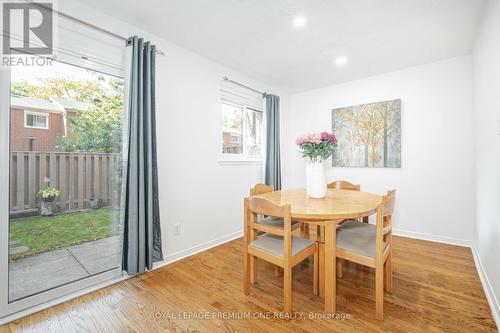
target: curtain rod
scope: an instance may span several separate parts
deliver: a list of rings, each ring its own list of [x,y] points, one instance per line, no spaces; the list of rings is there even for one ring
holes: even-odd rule
[[[266,92],[262,92],[260,91],[245,85],[239,82],[233,80],[225,76],[223,78],[224,81],[229,82],[230,82],[237,85],[252,91],[262,95],[264,98],[267,94]]]
[[[126,37],[105,29],[72,16],[65,13],[49,7],[41,3],[35,2],[35,0],[24,0],[27,2],[46,10],[51,11],[51,12],[69,20],[85,26],[94,30],[100,32],[117,39],[125,41],[126,45],[128,46],[129,37]],[[156,53],[162,56],[166,53],[157,48]]]

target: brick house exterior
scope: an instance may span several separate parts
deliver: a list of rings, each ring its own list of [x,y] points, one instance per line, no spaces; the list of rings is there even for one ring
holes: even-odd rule
[[[243,154],[242,147],[241,132],[232,128],[227,127],[223,127],[223,154]]]
[[[25,110],[11,108],[11,151],[40,151],[51,152],[56,150],[57,137],[64,134],[63,115],[62,113],[48,113],[48,129],[34,128],[29,128],[25,127]]]
[[[86,110],[90,107],[86,103],[70,101],[54,98],[47,100],[31,98],[17,97],[11,97],[10,146],[12,152],[26,151],[53,152],[57,151],[56,145],[58,136],[62,136],[69,135],[66,124],[67,118],[72,116],[76,110]],[[27,117],[37,117],[41,120],[45,119],[43,123],[47,126],[29,126]]]

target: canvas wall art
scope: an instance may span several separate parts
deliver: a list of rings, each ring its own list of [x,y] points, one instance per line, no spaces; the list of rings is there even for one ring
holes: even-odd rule
[[[332,114],[332,129],[338,141],[338,146],[332,158],[332,166],[337,167],[357,167],[380,168],[401,168],[401,99],[392,100],[333,109]]]

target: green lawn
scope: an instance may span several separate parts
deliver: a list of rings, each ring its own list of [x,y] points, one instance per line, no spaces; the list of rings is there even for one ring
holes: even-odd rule
[[[26,246],[30,248],[28,251],[17,254],[10,255],[9,258],[13,260],[30,255],[47,251],[66,247],[115,235],[118,233],[118,210],[107,208],[84,211],[57,215],[49,217],[39,216],[28,218],[12,220],[10,224],[10,241],[18,240],[20,242],[10,247]]]

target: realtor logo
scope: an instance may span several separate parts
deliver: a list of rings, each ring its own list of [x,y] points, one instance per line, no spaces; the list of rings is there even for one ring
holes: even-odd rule
[[[3,54],[32,54],[37,55],[52,54],[53,38],[53,26],[52,3],[3,3]]]

